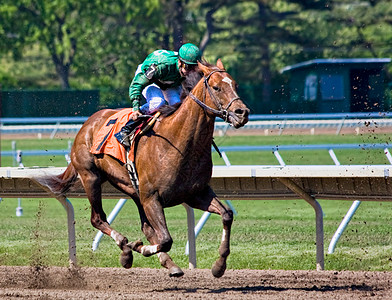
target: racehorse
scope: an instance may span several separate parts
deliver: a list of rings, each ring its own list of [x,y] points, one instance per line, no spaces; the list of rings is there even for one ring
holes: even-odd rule
[[[197,71],[198,77],[193,84],[193,88],[175,111],[165,116],[161,115],[153,128],[139,139],[135,156],[135,163],[139,181],[139,192],[133,187],[128,171],[123,163],[109,155],[103,154],[95,155],[90,152],[94,136],[108,118],[118,111],[106,109],[96,112],[85,122],[75,138],[71,153],[71,162],[63,174],[56,176],[48,176],[44,178],[37,178],[38,182],[48,188],[57,198],[65,196],[79,176],[91,205],[91,222],[93,226],[112,238],[121,249],[120,262],[126,268],[131,268],[133,260],[132,250],[138,252],[145,256],[158,255],[161,265],[169,270],[169,275],[178,277],[184,274],[167,253],[171,248],[173,241],[168,230],[163,209],[184,203],[192,207],[221,215],[223,224],[223,234],[219,250],[220,256],[212,266],[212,274],[216,277],[221,277],[226,269],[226,261],[230,251],[230,232],[234,214],[221,203],[209,185],[212,172],[211,146],[213,139],[215,117],[221,117],[237,129],[248,122],[249,110],[237,94],[236,82],[225,70],[222,63],[219,59],[216,66],[204,62],[198,64]],[[112,228],[108,223],[102,206],[101,185],[108,180],[114,187],[131,197],[137,205],[141,221],[141,228],[150,244],[145,246],[141,241],[129,242],[127,238]]]

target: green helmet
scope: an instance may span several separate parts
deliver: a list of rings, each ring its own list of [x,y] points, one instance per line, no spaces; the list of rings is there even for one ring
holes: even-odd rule
[[[197,60],[198,62],[201,58],[201,54],[199,48],[195,45],[191,43],[187,43],[187,44],[182,45],[180,49],[179,50],[179,59],[183,62],[187,64],[197,64]]]

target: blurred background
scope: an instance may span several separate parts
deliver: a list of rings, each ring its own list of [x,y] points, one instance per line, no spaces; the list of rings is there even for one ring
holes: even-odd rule
[[[305,113],[388,111],[392,104],[391,52],[392,36],[392,7],[389,0],[338,0],[334,1],[284,0],[273,1],[265,0],[236,1],[228,0],[118,0],[112,1],[90,0],[46,0],[38,1],[16,0],[2,0],[0,6],[0,57],[1,117],[87,116],[103,107],[129,107],[128,88],[137,66],[154,49],[178,50],[183,43],[191,42],[199,46],[206,60],[213,63],[220,57],[228,71],[238,82],[241,96],[251,108],[253,114]]]

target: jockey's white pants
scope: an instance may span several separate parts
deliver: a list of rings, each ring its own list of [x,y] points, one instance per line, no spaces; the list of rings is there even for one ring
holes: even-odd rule
[[[170,105],[173,105],[180,102],[181,86],[164,90],[162,90],[159,86],[155,84],[151,84],[143,89],[142,93],[146,100],[146,104],[142,105],[140,109],[143,114],[151,114],[157,111],[161,107],[167,103]],[[140,64],[135,74],[141,72],[141,66]]]

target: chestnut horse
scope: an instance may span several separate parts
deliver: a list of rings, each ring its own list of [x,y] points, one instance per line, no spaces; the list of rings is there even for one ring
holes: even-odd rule
[[[104,123],[117,110],[101,110],[90,117],[84,124],[76,136],[71,152],[71,162],[64,173],[58,176],[36,179],[58,197],[64,197],[79,176],[91,205],[91,222],[93,226],[112,238],[122,251],[119,262],[126,268],[131,268],[133,260],[132,250],[147,256],[157,254],[162,266],[169,269],[169,276],[183,276],[183,272],[172,260],[167,253],[171,248],[173,242],[168,230],[163,208],[185,203],[192,207],[221,215],[223,223],[223,234],[219,250],[220,258],[213,264],[212,273],[216,278],[222,276],[226,269],[226,261],[230,251],[229,244],[231,227],[233,219],[232,211],[226,208],[219,200],[209,185],[212,172],[211,145],[213,137],[215,117],[220,117],[237,128],[246,124],[248,120],[249,110],[236,93],[236,83],[224,68],[219,59],[216,66],[205,63],[198,63],[198,77],[193,88],[176,111],[165,117],[161,116],[151,130],[138,141],[135,163],[139,179],[139,192],[134,189],[127,170],[123,163],[109,155],[104,154],[94,155],[89,152],[95,135]],[[115,187],[132,198],[137,205],[141,221],[141,228],[150,244],[145,246],[141,241],[129,242],[127,238],[112,228],[108,223],[102,205],[101,186],[104,181],[108,181]]]

